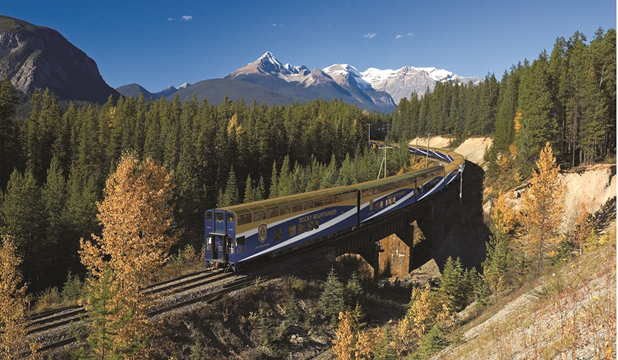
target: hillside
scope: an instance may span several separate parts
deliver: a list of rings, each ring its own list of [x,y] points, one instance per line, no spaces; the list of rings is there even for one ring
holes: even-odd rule
[[[181,101],[192,98],[194,94],[198,100],[206,99],[210,104],[220,104],[227,94],[229,100],[234,101],[244,99],[246,103],[251,104],[254,99],[260,105],[265,102],[270,105],[288,105],[295,102],[296,98],[286,93],[274,91],[259,85],[254,84],[250,82],[231,79],[212,79],[198,82],[187,88],[180,90],[173,95],[169,95],[166,99],[171,101],[177,94]],[[301,102],[309,102],[307,101],[298,101]]]
[[[585,255],[557,269],[551,269],[542,277],[505,296],[460,330],[461,338],[453,345],[432,358],[436,359],[525,359],[536,358],[553,359],[574,358],[581,359],[616,358],[616,243],[614,242],[595,251]]]

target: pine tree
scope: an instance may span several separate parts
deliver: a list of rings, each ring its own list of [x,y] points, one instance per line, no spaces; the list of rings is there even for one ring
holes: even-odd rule
[[[48,216],[41,198],[41,189],[37,185],[33,175],[29,172],[23,176],[16,169],[11,175],[0,211],[0,216],[4,225],[3,233],[11,235],[17,249],[24,257],[24,274],[27,280],[37,284],[42,284],[49,280],[44,261],[51,248],[47,242],[46,233]]]
[[[551,102],[550,81],[550,76],[548,72],[548,61],[547,52],[540,53],[539,59],[535,60],[530,68],[526,69],[522,78],[520,87],[519,104],[522,114],[520,127],[517,139],[517,157],[520,173],[525,177],[530,175],[537,155],[547,141],[555,141],[557,138],[558,125],[556,119],[552,117],[553,102]]]
[[[243,203],[250,203],[254,201],[256,201],[255,196],[256,196],[255,192],[256,192],[254,188],[253,189],[252,181],[250,173],[247,177],[245,184],[245,192],[243,200]]]
[[[269,194],[268,198],[270,199],[279,197],[278,190],[278,179],[276,162],[277,161],[273,162],[271,177]]]
[[[444,302],[450,311],[458,312],[466,306],[466,295],[463,291],[462,287],[464,278],[463,277],[463,271],[459,257],[455,261],[449,256],[444,266],[442,277],[440,280],[440,286],[438,292],[438,298]]]
[[[263,177],[261,176],[257,187],[255,190],[255,197],[254,195],[255,201],[265,200],[265,186]]]
[[[390,329],[388,326],[385,326],[382,336],[380,337],[380,341],[376,344],[376,348],[373,354],[375,360],[394,360],[398,358],[397,354],[391,346],[392,340]]]
[[[17,94],[8,76],[6,76],[0,85],[0,154],[3,154],[0,157],[0,189],[5,188],[10,176],[13,171],[19,164],[19,155],[21,152],[19,149],[19,135],[17,123],[14,118],[18,99]]]
[[[351,276],[346,285],[344,289],[344,295],[345,303],[347,307],[351,308],[356,305],[357,305],[360,300],[363,293],[363,289],[357,275],[355,271]]]
[[[136,353],[145,347],[146,339],[133,339],[129,345],[124,345],[118,341],[117,336],[132,318],[134,314],[134,309],[125,310],[125,299],[120,296],[121,286],[109,264],[105,264],[104,271],[101,277],[97,281],[90,284],[89,289],[86,309],[87,315],[82,319],[86,324],[85,328],[78,329],[72,324],[72,333],[78,340],[85,341],[86,345],[70,352],[71,356],[76,359],[123,359]]]
[[[431,329],[423,338],[423,339],[419,345],[419,348],[417,354],[421,356],[421,358],[426,359],[437,352],[448,346],[450,343],[446,337],[444,332],[438,323],[431,328]]]
[[[228,176],[226,188],[218,202],[217,207],[224,207],[239,204],[239,193],[237,185],[236,177],[232,166]]]
[[[344,286],[339,280],[333,268],[331,268],[326,281],[324,285],[324,289],[319,300],[319,305],[326,318],[331,320],[331,326],[336,326],[338,315],[345,310],[344,293]]]

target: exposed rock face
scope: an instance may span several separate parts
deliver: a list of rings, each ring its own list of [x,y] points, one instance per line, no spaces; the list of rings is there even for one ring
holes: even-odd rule
[[[104,81],[100,74],[96,63],[82,51],[73,45],[59,33],[52,29],[33,25],[24,21],[0,15],[0,78],[8,76],[16,89],[23,93],[31,93],[37,88],[50,88],[60,99],[89,101],[103,103],[111,95],[117,98],[119,94]]]

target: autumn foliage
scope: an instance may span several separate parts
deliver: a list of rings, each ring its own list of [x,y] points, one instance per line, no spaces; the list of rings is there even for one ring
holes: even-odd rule
[[[41,347],[36,343],[26,340],[26,329],[27,325],[25,296],[26,286],[20,286],[22,279],[22,275],[18,267],[22,260],[16,254],[16,247],[10,236],[3,235],[0,247],[0,358],[9,360],[14,359],[21,359],[29,350],[31,354],[31,358],[38,358],[37,350]]]
[[[80,240],[80,254],[82,262],[93,276],[89,285],[93,288],[100,287],[107,263],[113,272],[119,288],[113,300],[125,302],[125,309],[135,309],[130,321],[118,333],[119,344],[127,345],[137,338],[143,338],[155,329],[148,325],[147,309],[152,306],[152,297],[141,292],[151,277],[154,270],[165,263],[170,248],[177,240],[179,234],[172,236],[168,233],[172,222],[172,173],[168,173],[165,167],[157,164],[149,158],[141,162],[134,154],[125,154],[118,163],[116,172],[109,177],[106,183],[104,202],[97,203],[99,213],[98,218],[102,226],[102,237],[92,235],[94,242]],[[124,310],[116,314],[117,320],[127,315]]]
[[[558,179],[560,168],[553,156],[552,149],[548,142],[542,151],[536,164],[538,170],[534,170],[529,189],[523,194],[522,201],[521,223],[524,231],[520,240],[528,259],[536,262],[537,269],[542,268],[546,257],[553,256],[555,247],[561,240],[558,234],[561,213],[563,208],[564,185]]]

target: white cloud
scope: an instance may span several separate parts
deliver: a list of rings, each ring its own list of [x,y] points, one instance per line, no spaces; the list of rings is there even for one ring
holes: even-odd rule
[[[185,15],[178,19],[177,19],[170,17],[167,18],[167,21],[191,21],[193,20],[193,16],[187,15]]]
[[[364,38],[372,39],[378,34],[374,33],[368,33],[364,35]]]
[[[273,22],[272,27],[281,27],[285,26],[282,24],[274,23]]]
[[[408,33],[404,35],[400,34],[396,35],[396,39],[399,39],[405,37],[412,37],[416,36],[412,33]]]

